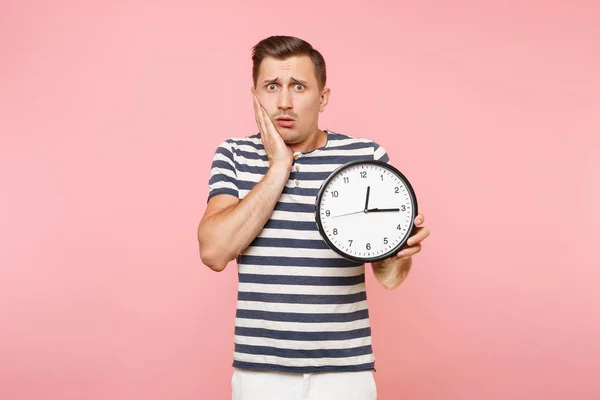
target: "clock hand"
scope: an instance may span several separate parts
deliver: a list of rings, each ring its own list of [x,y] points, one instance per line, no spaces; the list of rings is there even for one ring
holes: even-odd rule
[[[336,218],[338,217],[350,215],[362,213],[377,212],[393,212],[400,211],[400,209],[398,208],[392,208],[384,209],[374,208],[372,209],[368,209],[364,211],[359,211],[333,216],[330,218]]]
[[[365,213],[365,211],[363,210],[355,212],[354,212],[338,215],[330,217],[333,218],[335,218],[343,216],[351,215],[354,214]]]
[[[368,209],[369,198],[370,192],[370,186],[368,186],[367,189],[366,196],[365,205],[364,209],[366,213]]]

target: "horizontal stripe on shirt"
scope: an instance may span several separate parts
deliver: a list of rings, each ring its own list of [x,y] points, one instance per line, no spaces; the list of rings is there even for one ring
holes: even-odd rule
[[[236,326],[251,328],[259,328],[280,331],[313,332],[342,332],[365,328],[369,327],[369,321],[368,319],[346,322],[338,322],[308,323],[304,322],[300,323],[250,319],[236,318]]]
[[[268,275],[276,275],[299,276],[309,275],[314,276],[355,276],[364,272],[364,265],[360,265],[355,267],[322,267],[318,268],[308,267],[298,267],[262,265],[243,264],[238,266],[239,273],[263,274]]]
[[[263,311],[238,309],[236,313],[236,318],[253,319],[268,320],[272,321],[291,322],[316,323],[351,322],[368,318],[368,310],[366,309],[361,310],[348,313],[302,313],[280,312],[267,312]]]
[[[361,265],[359,263],[342,258],[336,258],[332,259],[320,258],[296,257],[285,257],[242,255],[239,256],[238,262],[241,264],[266,265],[288,266],[321,267],[340,267],[338,268],[351,267]]]
[[[288,373],[320,373],[345,371],[346,372],[357,371],[374,370],[374,362],[370,362],[361,364],[349,364],[342,367],[333,365],[316,365],[300,367],[292,365],[285,366],[278,364],[263,362],[265,363],[253,362],[246,362],[234,359],[233,367],[236,368],[247,369],[261,371],[276,371]]]
[[[329,277],[315,276],[292,276],[266,275],[239,273],[239,283],[257,283],[283,285],[308,285],[329,286],[354,285],[365,282],[364,274],[357,276],[333,276]]]
[[[328,285],[296,285],[284,284],[248,283],[240,282],[238,285],[238,290],[242,292],[252,292],[272,294],[294,294],[317,295],[346,295],[359,293],[365,291],[365,284],[347,285],[334,286]]]
[[[257,247],[280,248],[312,249],[315,250],[317,249],[322,250],[330,250],[326,243],[322,240],[310,240],[300,239],[282,238],[278,237],[274,238],[257,237],[251,242],[249,247]]]
[[[367,300],[345,304],[308,304],[286,303],[274,303],[255,301],[237,300],[237,310],[251,310],[271,312],[294,313],[311,313],[318,314],[339,313],[344,314],[367,309]]]
[[[238,300],[257,301],[276,303],[318,304],[346,304],[366,300],[366,292],[343,295],[310,295],[292,294],[270,293],[244,292],[238,292]]]
[[[283,340],[259,337],[242,336],[234,335],[234,343],[238,344],[258,346],[267,346],[275,348],[300,349],[303,350],[330,349],[339,349],[359,347],[371,345],[371,337],[368,336],[364,337],[346,340],[326,341],[305,341]]]
[[[328,365],[333,366],[358,365],[373,361],[372,353],[352,357],[320,358],[293,358],[281,357],[270,355],[261,355],[257,356],[252,354],[244,353],[234,352],[234,357],[240,361],[253,361],[258,358],[267,363],[277,363],[283,366],[292,366],[296,367]]]
[[[342,331],[319,331],[315,332],[297,331],[284,331],[252,327],[236,326],[235,331],[236,335],[252,337],[263,337],[283,340],[314,341],[318,342],[323,341],[329,341],[346,340],[364,337],[370,337],[371,333],[371,328],[361,328]]]
[[[290,358],[334,358],[353,357],[360,356],[371,353],[371,345],[353,348],[329,349],[315,349],[311,350],[303,349],[285,349],[266,346],[255,346],[240,344],[235,344],[235,351],[239,353],[256,354]]]

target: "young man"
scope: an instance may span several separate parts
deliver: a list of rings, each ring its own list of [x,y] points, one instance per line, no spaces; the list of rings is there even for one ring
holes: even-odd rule
[[[355,399],[366,400],[376,399],[376,389],[373,377],[374,359],[366,298],[364,265],[344,259],[328,247],[320,235],[314,217],[314,206],[319,185],[339,166],[354,160],[389,160],[384,148],[370,140],[357,138],[318,128],[318,117],[328,103],[330,89],[326,87],[326,68],[322,55],[304,40],[288,36],[273,36],[259,42],[253,49],[253,98],[258,134],[225,140],[216,151],[212,164],[207,208],[197,231],[202,262],[215,271],[222,271],[230,261],[237,259],[239,276],[232,386],[233,400]],[[430,233],[423,225],[424,217],[420,213],[415,220],[417,229],[402,252],[384,261],[372,264],[374,276],[386,289],[394,289],[406,278],[414,255],[421,250],[421,243]]]

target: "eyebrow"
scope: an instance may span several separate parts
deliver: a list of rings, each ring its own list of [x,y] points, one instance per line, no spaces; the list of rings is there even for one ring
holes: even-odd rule
[[[291,77],[290,80],[295,83],[299,83],[304,85],[307,86],[307,82],[302,80]],[[275,77],[277,78],[264,80],[264,83],[276,83],[279,81],[279,77]]]

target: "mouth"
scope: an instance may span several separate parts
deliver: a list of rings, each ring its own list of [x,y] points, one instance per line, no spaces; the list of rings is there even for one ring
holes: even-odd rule
[[[281,127],[284,128],[293,128],[295,121],[295,120],[289,117],[280,117],[276,119],[277,124]]]

